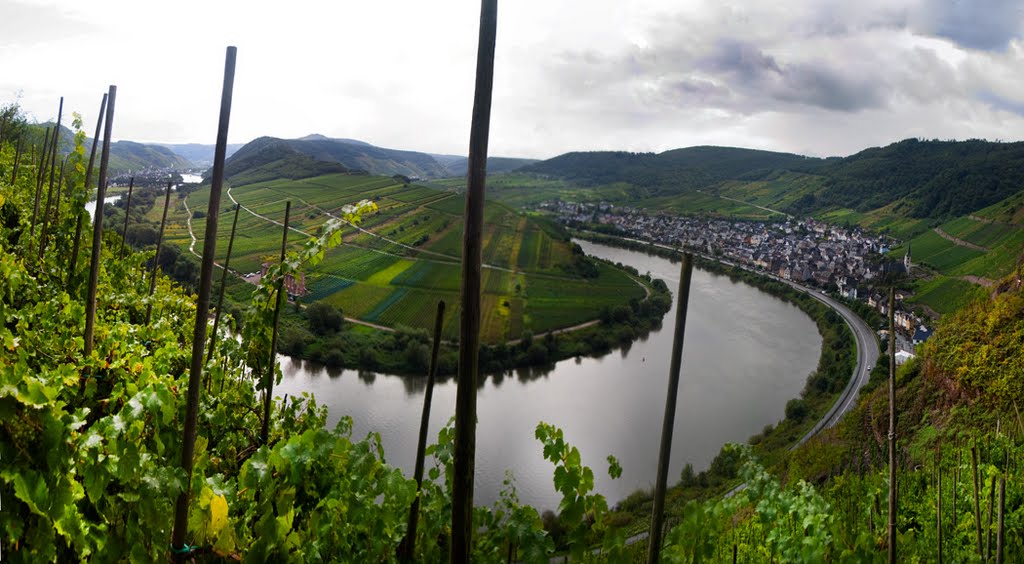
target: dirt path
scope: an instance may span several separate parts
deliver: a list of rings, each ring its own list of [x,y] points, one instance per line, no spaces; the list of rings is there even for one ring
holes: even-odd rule
[[[932,230],[945,239],[959,246],[982,252],[987,252],[989,249],[955,237],[945,232],[937,226]]]
[[[957,277],[962,280],[963,280],[986,287],[990,287],[994,285],[994,282],[991,280],[983,277],[971,275],[965,275]]]

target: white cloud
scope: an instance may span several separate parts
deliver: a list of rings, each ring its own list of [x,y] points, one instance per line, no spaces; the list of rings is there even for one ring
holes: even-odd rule
[[[491,154],[544,157],[579,149],[661,150],[696,144],[720,144],[819,154],[843,154],[910,136],[1016,138],[1024,126],[1024,81],[1018,73],[1023,57],[1015,5],[1000,2],[997,16],[941,7],[946,0],[757,2],[573,0],[504,0],[500,3]],[[262,135],[296,137],[311,133],[357,138],[387,147],[464,154],[468,143],[479,4],[468,0],[345,2],[222,2],[186,0],[160,4],[123,0],[92,2],[0,1],[0,44],[0,102],[23,92],[22,105],[40,120],[53,116],[60,95],[91,124],[106,84],[119,85],[115,137],[138,140],[212,143],[215,132],[225,45],[239,46],[230,138],[240,143]]]

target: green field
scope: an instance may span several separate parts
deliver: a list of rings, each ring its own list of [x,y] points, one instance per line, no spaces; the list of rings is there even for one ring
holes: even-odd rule
[[[286,201],[291,201],[289,248],[295,251],[333,215],[341,215],[343,206],[366,199],[376,202],[380,211],[364,216],[360,231],[347,226],[343,231],[343,244],[327,253],[324,260],[308,273],[306,302],[322,300],[341,308],[347,316],[390,327],[431,328],[438,299],[448,303],[444,333],[449,340],[458,337],[460,270],[464,200],[461,194],[418,185],[405,185],[390,178],[337,174],[307,179],[266,181],[230,188],[230,195],[242,205],[230,266],[239,273],[258,271],[262,262],[277,260],[281,238]],[[523,214],[498,201],[487,201],[483,237],[483,295],[482,334],[487,343],[517,338],[525,331],[537,332],[574,325],[597,318],[601,308],[645,297],[643,286],[619,269],[601,264],[597,278],[585,279],[562,267],[573,261],[572,246],[560,228],[542,219]],[[168,241],[187,247],[190,241],[184,204],[178,199],[168,229]],[[218,226],[217,261],[225,259],[234,205],[225,191]],[[191,212],[205,211],[209,192],[207,186],[186,197]],[[207,218],[193,217],[191,226],[198,240],[196,250],[200,251]]]
[[[1014,269],[1024,249],[1024,228],[1006,224],[994,223],[962,217],[943,224],[939,228],[949,235],[984,248],[979,250],[960,245],[944,238],[931,229],[910,240],[912,263],[924,265],[948,276],[975,276],[994,280],[1005,276]],[[891,256],[900,257],[905,254],[906,246],[902,245],[892,251]]]
[[[955,278],[943,276],[938,276],[933,279],[918,283],[911,301],[927,306],[936,312],[945,315],[959,309],[980,295],[984,295],[985,290],[978,286],[967,281]]]

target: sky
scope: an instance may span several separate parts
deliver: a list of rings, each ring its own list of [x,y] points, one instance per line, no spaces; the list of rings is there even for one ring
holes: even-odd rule
[[[499,5],[490,155],[544,158],[579,150],[659,151],[697,145],[739,146],[821,156],[846,155],[906,138],[1020,140],[1024,135],[1024,1],[990,0],[746,0],[500,0]],[[314,133],[363,140],[383,147],[462,155],[468,151],[480,3],[467,0],[201,1],[150,2],[134,0],[0,0],[0,105],[17,100],[34,120],[54,119],[60,95],[65,97],[65,111],[79,111],[91,136],[101,96],[111,83],[118,86],[113,137],[147,142],[214,143],[226,46],[237,46],[238,54],[229,140],[241,144],[263,135],[292,138]]]

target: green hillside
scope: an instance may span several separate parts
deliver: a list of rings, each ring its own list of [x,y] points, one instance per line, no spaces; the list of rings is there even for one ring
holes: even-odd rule
[[[314,234],[331,215],[340,215],[342,206],[367,199],[376,203],[379,211],[364,217],[360,231],[350,227],[343,231],[344,244],[330,251],[322,263],[309,273],[307,303],[322,301],[337,306],[349,316],[390,327],[432,328],[434,306],[440,298],[448,301],[450,310],[444,330],[447,338],[457,337],[462,227],[461,216],[465,206],[462,196],[385,177],[345,174],[332,174],[299,180],[281,179],[231,186],[229,199],[226,195],[219,230],[225,236],[231,230],[231,198],[244,205],[231,265],[241,273],[259,271],[261,262],[274,256],[280,244],[280,227],[271,221],[283,221],[285,201],[292,200],[292,225],[304,234]],[[498,202],[489,202],[485,210],[484,249],[483,339],[492,343],[597,319],[602,309],[645,297],[644,287],[620,270],[598,263],[592,264],[576,254],[562,230],[543,220],[527,217]],[[184,246],[191,244],[185,205],[191,210],[206,209],[208,186],[189,195],[173,212],[170,240]],[[206,218],[192,217],[191,226],[201,246]],[[224,258],[226,245],[218,245],[218,261]],[[306,237],[296,236],[291,239],[297,248]]]
[[[638,186],[656,189],[660,192],[671,193],[708,186],[724,180],[767,173],[772,170],[799,166],[813,168],[823,161],[792,154],[737,148],[702,146],[672,150],[657,154],[614,151],[592,152],[572,152],[522,168],[522,172],[561,178],[585,185],[596,186],[622,182]]]

